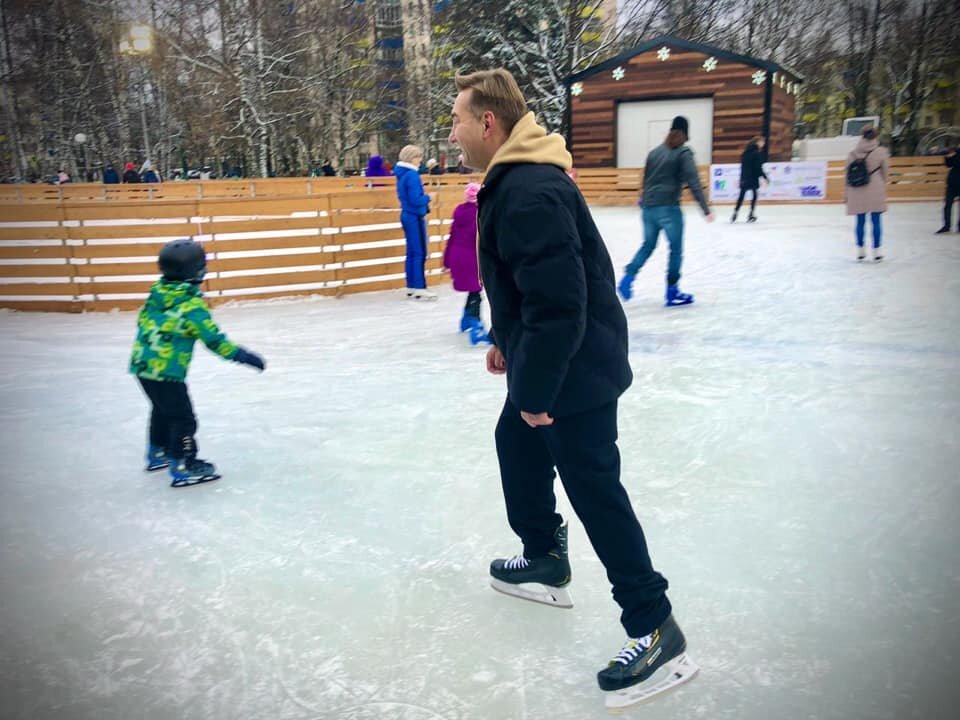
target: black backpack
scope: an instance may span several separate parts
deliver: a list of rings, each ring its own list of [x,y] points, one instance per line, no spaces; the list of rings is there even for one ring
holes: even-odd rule
[[[872,150],[866,153],[863,158],[854,159],[847,167],[846,182],[849,187],[861,187],[869,184],[871,175],[874,171],[868,171],[866,160]]]

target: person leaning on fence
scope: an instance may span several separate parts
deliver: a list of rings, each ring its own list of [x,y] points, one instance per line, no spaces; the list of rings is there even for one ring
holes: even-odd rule
[[[104,167],[102,179],[104,184],[120,184],[120,177],[117,171],[111,163],[106,163]]]
[[[140,174],[136,170],[133,162],[127,162],[125,165],[122,181],[125,184],[137,184],[141,182]]]
[[[937,234],[949,233],[951,225],[953,202],[960,197],[960,148],[954,148],[945,154],[945,165],[950,168],[946,183],[945,202],[943,210],[943,226],[938,230]],[[958,216],[957,232],[960,232],[960,216]]]
[[[214,465],[198,458],[195,436],[197,425],[186,383],[186,379],[196,339],[200,339],[212,352],[223,358],[264,370],[265,362],[260,356],[230,342],[214,322],[199,287],[206,273],[206,259],[203,247],[189,239],[178,239],[165,244],[157,260],[162,277],[154,283],[138,317],[138,330],[131,356],[129,371],[136,376],[152,407],[149,425],[149,440],[145,459],[147,472],[169,468],[172,487],[198,484],[220,478]]]
[[[425,217],[430,211],[431,196],[425,193],[419,173],[419,166],[423,156],[423,150],[415,145],[407,145],[401,149],[394,171],[397,178],[397,193],[401,206],[401,222],[406,240],[406,262],[405,267],[407,296],[416,299],[437,299],[436,294],[426,289],[426,267],[428,239]]]
[[[878,262],[883,259],[881,214],[887,210],[887,185],[889,174],[889,155],[886,149],[880,145],[874,126],[868,126],[863,129],[861,138],[854,149],[848,155],[846,163],[846,181],[844,187],[844,199],[846,206],[846,215],[856,215],[855,234],[858,260],[862,260],[866,257],[864,242],[866,216],[869,212],[871,218],[874,260]]]

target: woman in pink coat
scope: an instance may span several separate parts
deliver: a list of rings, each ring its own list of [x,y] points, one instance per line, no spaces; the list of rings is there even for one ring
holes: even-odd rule
[[[470,342],[475,345],[481,342],[489,342],[480,317],[481,289],[477,253],[477,228],[478,216],[477,195],[481,186],[477,183],[469,183],[465,189],[465,201],[456,207],[453,214],[451,229],[443,258],[443,265],[450,270],[455,290],[468,293],[467,299],[460,325],[460,332],[470,332]]]
[[[846,164],[849,178],[849,168],[857,160],[865,161],[868,183],[854,187],[845,182],[845,191],[846,215],[857,215],[856,228],[856,239],[859,261],[866,257],[864,246],[864,237],[867,212],[871,217],[874,260],[878,262],[882,260],[881,241],[882,233],[881,214],[887,210],[887,193],[886,186],[889,175],[889,155],[886,149],[880,146],[875,127],[868,126],[863,129],[862,136],[854,150],[849,153]]]

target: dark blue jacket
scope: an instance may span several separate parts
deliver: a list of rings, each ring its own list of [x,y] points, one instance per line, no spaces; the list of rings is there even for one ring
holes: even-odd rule
[[[105,167],[103,174],[103,184],[120,184],[120,177],[116,169],[111,164]]]
[[[397,179],[397,194],[400,201],[402,212],[423,216],[429,212],[430,197],[424,192],[422,181],[417,170],[398,163],[394,168],[394,173]]]

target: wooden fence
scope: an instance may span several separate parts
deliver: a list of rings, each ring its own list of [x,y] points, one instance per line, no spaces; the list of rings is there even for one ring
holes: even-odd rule
[[[164,243],[176,237],[191,237],[205,244],[209,260],[203,291],[213,305],[230,300],[308,294],[336,295],[404,287],[405,248],[393,177],[379,178],[299,178],[173,182],[156,185],[69,184],[61,186],[0,185],[0,307],[47,311],[131,309],[139,306],[156,274],[156,255]],[[440,273],[441,256],[453,208],[462,201],[462,185],[478,176],[450,175],[424,177],[429,191],[438,193],[428,222],[428,271],[432,285],[445,279]],[[946,171],[941,158],[896,158],[891,161],[890,200],[897,201],[941,200]],[[587,200],[594,205],[635,205],[644,173],[637,169],[579,169],[577,180]],[[819,202],[842,202],[844,163],[829,163],[827,198]],[[705,184],[708,167],[699,168]]]
[[[78,312],[138,308],[157,273],[156,256],[163,244],[177,237],[191,237],[204,244],[208,254],[208,275],[203,284],[204,294],[214,306],[228,300],[307,294],[335,295],[404,287],[405,245],[394,187],[377,187],[292,196],[244,196],[195,199],[159,198],[152,200],[75,200],[0,204],[0,306],[25,310]],[[429,188],[437,194],[428,223],[428,272],[434,285],[439,279],[442,252],[453,208],[463,200],[462,188],[453,185]]]

